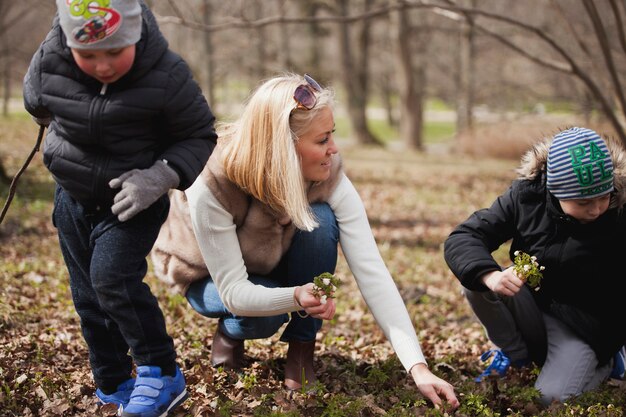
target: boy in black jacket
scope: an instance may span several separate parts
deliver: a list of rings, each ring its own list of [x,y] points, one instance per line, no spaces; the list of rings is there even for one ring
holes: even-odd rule
[[[624,345],[626,341],[626,327],[620,319],[623,315],[623,295],[626,291],[626,281],[614,273],[626,249],[626,154],[621,144],[601,138],[595,131],[573,126],[535,145],[523,158],[518,180],[488,208],[477,211],[455,229],[445,241],[444,256],[452,271],[461,282],[470,305],[485,328],[489,338],[499,349],[486,352],[482,357],[483,362],[493,355],[493,360],[477,381],[493,373],[503,376],[511,365],[522,366],[532,361],[543,367],[535,385],[541,393],[541,400],[545,405],[594,389],[609,376],[621,378],[624,373]],[[511,267],[502,269],[490,254],[510,239],[510,260],[520,251],[534,257],[532,262],[545,268],[539,287],[534,289]]]
[[[126,417],[165,415],[187,397],[184,377],[176,363],[176,354],[157,300],[143,281],[147,270],[146,260],[169,209],[168,189],[187,189],[201,171],[215,145],[214,117],[185,61],[170,50],[151,12],[139,0],[57,0],[57,14],[51,30],[34,56],[24,81],[24,106],[40,124],[50,125],[44,143],[44,162],[57,183],[53,216],[64,258],[69,271],[72,296],[89,350],[89,357],[99,400],[103,403],[115,403]],[[136,379],[132,377],[133,363],[137,366]]]

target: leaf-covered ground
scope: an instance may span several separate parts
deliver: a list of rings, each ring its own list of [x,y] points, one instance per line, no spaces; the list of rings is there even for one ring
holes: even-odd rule
[[[345,147],[345,167],[365,202],[379,247],[404,297],[431,369],[454,385],[462,404],[455,413],[430,408],[403,369],[366,306],[342,257],[336,274],[344,281],[338,293],[338,313],[335,320],[324,324],[316,350],[316,366],[320,384],[315,395],[285,392],[281,387],[286,345],[275,338],[245,342],[250,365],[240,374],[212,368],[209,361],[210,346],[216,323],[195,313],[180,296],[173,293],[150,273],[146,279],[159,299],[165,313],[170,334],[174,336],[180,364],[186,376],[190,397],[174,416],[442,416],[622,416],[626,403],[626,389],[620,381],[609,381],[597,391],[544,410],[535,403],[536,393],[532,387],[538,370],[530,369],[512,372],[505,378],[476,385],[472,378],[482,369],[477,357],[490,346],[460,293],[460,286],[444,264],[441,244],[454,225],[466,218],[471,211],[489,204],[513,179],[515,162],[473,158],[437,152],[424,154]],[[114,416],[113,409],[97,406],[86,351],[69,293],[67,274],[50,219],[53,184],[38,155],[20,181],[14,201],[0,231],[0,416]],[[0,156],[9,174],[15,173],[35,142],[36,128],[27,118],[3,119],[0,131]],[[3,204],[9,189],[5,183],[0,186]],[[495,254],[504,261],[505,248]]]

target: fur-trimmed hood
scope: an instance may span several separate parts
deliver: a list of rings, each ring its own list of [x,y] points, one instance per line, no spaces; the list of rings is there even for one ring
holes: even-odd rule
[[[516,171],[519,179],[532,180],[536,180],[541,176],[545,179],[547,168],[547,163],[548,153],[554,137],[549,137],[537,142],[522,156],[520,166]],[[623,208],[626,203],[626,150],[619,140],[608,137],[602,137],[606,143],[610,153],[614,169],[614,190],[610,206],[612,208]]]

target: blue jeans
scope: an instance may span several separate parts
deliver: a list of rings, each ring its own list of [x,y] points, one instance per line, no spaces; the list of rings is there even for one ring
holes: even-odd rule
[[[314,277],[324,272],[334,273],[336,267],[338,250],[339,230],[334,213],[327,203],[311,205],[320,226],[311,232],[297,231],[288,250],[276,268],[267,276],[250,275],[249,280],[255,284],[271,288],[299,286],[313,281]],[[234,339],[254,339],[272,337],[284,323],[289,322],[281,336],[281,341],[312,341],[322,325],[322,320],[309,317],[303,318],[292,312],[290,320],[288,314],[265,317],[240,317],[230,313],[221,300],[211,276],[193,283],[187,291],[186,296],[191,306],[202,315],[212,318],[218,318],[221,332]]]
[[[176,356],[172,338],[167,334],[165,321],[157,300],[143,280],[147,271],[147,256],[169,211],[169,201],[167,195],[128,221],[121,223],[109,208],[99,210],[85,208],[60,187],[56,186],[53,222],[56,227],[63,256],[69,272],[71,293],[76,310],[80,318],[82,332],[89,350],[89,358],[96,385],[104,390],[113,390],[122,382],[130,378],[132,369],[132,359],[139,365],[156,365],[166,369],[174,366]]]

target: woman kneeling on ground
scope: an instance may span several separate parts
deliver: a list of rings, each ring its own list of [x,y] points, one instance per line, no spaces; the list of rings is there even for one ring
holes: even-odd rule
[[[344,172],[334,138],[333,93],[308,76],[288,74],[270,79],[260,85],[248,100],[240,118],[232,124],[220,126],[218,144],[200,177],[186,192],[173,194],[171,212],[153,250],[153,261],[157,275],[181,286],[191,306],[203,316],[219,319],[211,350],[211,361],[214,366],[235,369],[245,367],[244,340],[271,337],[288,321],[280,339],[289,344],[285,369],[285,386],[292,390],[308,389],[316,382],[313,361],[316,336],[324,320],[333,319],[336,303],[331,297],[325,302],[313,294],[313,278],[325,272],[334,273],[340,244],[363,297],[405,368],[411,374],[420,392],[436,405],[446,400],[455,409],[459,404],[452,386],[429,371],[405,305],[376,245],[362,201]]]

